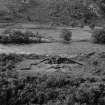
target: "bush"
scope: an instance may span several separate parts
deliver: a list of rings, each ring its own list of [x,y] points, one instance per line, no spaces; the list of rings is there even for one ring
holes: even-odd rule
[[[97,79],[95,82],[94,79],[93,73],[92,77],[88,77],[84,78],[84,76],[76,75],[76,76],[64,73],[57,72],[55,73],[47,74],[39,73],[33,76],[29,76],[22,78],[17,78],[21,76],[18,75],[18,73],[15,68],[17,64],[31,55],[23,54],[1,54],[0,57],[0,63],[1,67],[5,67],[5,70],[2,69],[2,71],[0,71],[0,105],[105,105],[105,87],[104,80],[100,81],[100,79]],[[9,71],[11,72],[6,72]]]
[[[70,22],[72,23],[70,24],[73,28],[78,26],[78,23],[73,21],[74,22]]]
[[[82,24],[81,23],[80,28],[84,28],[84,24]]]
[[[12,41],[18,43],[23,43],[21,42],[25,43],[23,42],[28,42],[28,36],[24,35],[20,30],[16,30],[12,32],[9,34],[9,35]]]
[[[29,43],[29,33],[28,35],[24,33],[20,30],[6,30],[2,33],[4,34],[0,37],[0,42],[3,43]]]
[[[4,30],[2,34],[7,34],[11,33],[11,28],[8,28]]]
[[[61,37],[62,38],[64,42],[68,42],[71,41],[72,33],[72,32],[66,29],[63,29],[61,32],[60,38]]]
[[[100,29],[94,30],[94,32],[92,34],[92,41],[95,43],[101,43],[101,44],[105,43],[105,29],[103,28],[104,29]]]
[[[30,37],[34,37],[34,33],[31,31],[26,31],[24,32],[25,36]]]
[[[93,30],[95,28],[95,24],[93,23],[89,25],[89,28]]]
[[[40,43],[42,38],[42,36],[37,32],[35,35],[34,33],[30,31],[26,31],[24,32],[20,30],[6,30],[4,31],[2,36],[0,36],[0,42],[3,43],[19,43],[17,44],[26,43],[34,43],[32,42],[36,43]]]
[[[89,83],[85,83],[80,86],[74,94],[73,99],[74,97],[75,103],[79,103],[79,105],[104,105],[105,103],[104,93],[105,91],[105,87],[104,83],[100,83],[98,84],[97,82],[93,84]]]

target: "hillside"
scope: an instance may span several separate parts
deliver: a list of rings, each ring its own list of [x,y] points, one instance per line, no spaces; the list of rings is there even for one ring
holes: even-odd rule
[[[24,0],[17,1],[19,0],[0,0],[0,22],[9,21],[17,21],[21,20],[21,21],[25,20],[32,21],[38,21],[40,20],[41,21],[44,17],[45,21],[48,15],[46,8],[45,7],[47,6],[45,6],[47,2],[45,0],[44,2],[41,0],[30,0],[30,2],[23,1],[25,2],[22,1]]]
[[[99,7],[97,10],[98,5],[93,5],[94,2],[89,0],[60,0],[56,1],[56,0],[37,0],[0,0],[0,22],[31,22],[46,23],[53,22],[55,23],[69,25],[74,24],[75,21],[77,25],[78,21],[81,22],[86,21],[83,23],[88,24],[89,24],[94,21],[92,20],[97,20],[97,17],[101,15],[100,14]],[[90,8],[89,6],[90,4]]]

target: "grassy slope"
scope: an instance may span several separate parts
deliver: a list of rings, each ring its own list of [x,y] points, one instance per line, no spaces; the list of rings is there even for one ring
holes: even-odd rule
[[[43,0],[45,1],[41,0],[34,0],[32,1],[37,1],[38,3],[38,5],[36,5],[32,3],[29,8],[26,9],[28,10],[23,11],[19,14],[17,15],[19,16],[12,16],[6,13],[5,12],[5,16],[0,16],[0,20],[1,20],[0,22],[3,22],[3,20],[7,22],[9,21],[8,18],[12,18],[12,20],[10,22],[16,21],[14,22],[18,21],[19,22],[25,22],[28,20],[28,21],[33,22],[34,21],[40,23],[46,23],[51,22],[51,17],[49,16],[49,12],[47,8],[49,2],[51,2],[51,0]],[[20,6],[19,5],[17,2],[17,4],[13,1],[15,0],[0,0],[0,11],[6,11],[7,13],[8,9],[7,7],[11,4]],[[27,18],[27,16],[30,17],[29,21]],[[65,21],[69,21],[71,20],[67,20],[67,19],[63,21],[67,22]],[[20,2],[18,0],[16,1]],[[14,7],[16,7],[15,5]],[[69,17],[68,15],[67,17]]]
[[[85,67],[78,67],[74,69],[69,67],[69,73],[61,72],[62,71],[50,73],[49,74],[37,73],[33,76],[31,75],[27,75],[29,76],[25,78],[26,71],[20,70],[24,72],[23,75],[24,79],[18,79],[19,75],[16,75],[17,73],[14,68],[14,64],[19,63],[23,60],[27,59],[36,60],[35,56],[23,55],[18,55],[14,54],[6,55],[4,54],[0,56],[0,58],[2,62],[0,62],[0,68],[2,64],[2,67],[4,68],[0,69],[4,71],[0,72],[0,77],[1,82],[0,87],[0,94],[1,98],[0,99],[1,105],[36,105],[34,104],[41,105],[104,105],[105,103],[105,98],[104,100],[105,94],[105,79],[104,75],[105,73],[104,69],[105,59],[105,53],[103,53],[97,54],[97,53],[92,56],[86,58],[87,54],[85,57],[81,56],[81,58],[76,58],[79,59],[83,58],[85,60],[86,65],[83,66]],[[29,72],[30,72],[30,70],[26,70]]]
[[[48,10],[46,9],[47,3],[47,1],[45,1],[39,0],[41,1],[38,0],[38,5],[34,5],[32,3],[31,5],[26,11],[22,11],[20,14],[20,17],[17,18],[17,16],[13,18],[12,19],[12,20],[17,21],[19,21],[19,19],[22,23],[23,20],[27,20],[27,16],[29,16],[31,21],[44,22],[49,21]],[[5,1],[1,0],[0,1],[0,11],[7,12],[8,12],[8,8],[7,8],[10,4],[17,5],[11,0],[3,0]],[[5,15],[0,16],[1,23],[4,19],[6,22],[6,17],[5,19],[6,16],[11,18],[11,15],[8,14],[7,16],[7,13],[3,14]]]

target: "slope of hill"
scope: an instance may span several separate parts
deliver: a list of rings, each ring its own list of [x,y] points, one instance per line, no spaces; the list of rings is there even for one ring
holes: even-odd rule
[[[6,21],[6,22],[10,20],[15,21],[23,20],[27,21],[25,20],[32,21],[36,21],[41,22],[45,21],[46,23],[47,19],[49,20],[47,8],[46,9],[47,5],[47,0],[46,1],[38,0],[28,0],[29,1],[31,2],[26,2],[27,0],[20,0],[21,1],[15,0],[0,0],[0,22],[5,21]]]
[[[86,9],[89,4],[92,3],[90,0],[59,0],[60,1],[52,0],[20,0],[0,0],[0,22],[22,22],[26,21],[31,22],[45,23],[54,22],[58,22],[64,24],[69,25],[69,23],[72,23],[73,19],[75,22],[75,19],[80,21],[85,18],[87,19],[91,19],[91,15],[89,18],[89,11],[93,13],[94,8],[88,11]],[[81,3],[83,3],[82,6],[81,5]],[[83,6],[84,4],[84,7],[81,7]],[[87,12],[88,14],[88,15],[86,14]]]

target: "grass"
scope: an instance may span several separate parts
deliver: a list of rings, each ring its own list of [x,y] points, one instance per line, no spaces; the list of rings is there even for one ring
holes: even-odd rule
[[[90,56],[81,55],[77,58],[76,59],[84,62],[85,66],[81,67],[82,66],[73,67],[69,66],[69,73],[67,70],[68,66],[66,65],[65,64],[66,67],[62,69],[66,71],[67,72],[57,71],[55,72],[51,71],[53,69],[49,69],[50,73],[46,70],[48,69],[43,66],[48,64],[37,65],[40,72],[41,68],[44,70],[40,73],[36,71],[35,70],[33,66],[34,71],[28,70],[19,70],[19,72],[16,68],[20,63],[29,59],[35,62],[35,61],[47,57],[44,55],[39,55],[39,56],[35,54],[28,55],[24,54],[1,54],[0,57],[0,101],[1,105],[36,105],[34,104],[41,105],[92,105],[104,105],[105,103],[104,97],[105,97],[104,92],[105,94],[105,84],[104,86],[105,79],[104,75],[105,73],[104,68],[105,70],[104,64],[105,66],[105,53],[96,53],[105,49],[103,45],[92,44],[88,42],[74,42],[69,45],[65,46],[67,50],[71,49],[70,50],[69,55],[71,54],[83,52],[95,51],[95,54],[89,57]],[[61,53],[65,48],[61,48],[64,46],[63,44],[59,46],[56,44],[54,44],[54,48],[56,49],[58,48],[57,52],[58,51]],[[34,49],[34,53],[37,52],[35,48],[40,48],[41,46],[33,48],[28,47],[28,50],[33,51],[30,49]],[[44,50],[48,49],[49,44],[46,48],[42,46]],[[62,50],[59,50],[60,47]],[[23,51],[23,47],[22,50],[20,51]],[[54,49],[52,50],[55,51]]]
[[[0,105],[31,105],[35,104],[42,105],[62,105],[60,104],[67,105],[76,105],[74,104],[81,105],[104,105],[105,103],[104,97],[105,97],[104,92],[105,94],[105,86],[104,81],[105,83],[104,72],[104,59],[105,59],[104,55],[105,55],[104,53],[105,52],[97,54],[97,53],[90,58],[91,59],[88,58],[87,62],[88,62],[85,68],[78,68],[79,71],[78,72],[76,75],[71,75],[73,74],[59,72],[47,73],[36,73],[36,75],[32,76],[32,75],[24,77],[25,78],[19,78],[18,72],[17,72],[15,68],[18,63],[26,59],[39,59],[40,56],[36,55],[14,54],[7,54],[9,55],[4,54],[0,55],[0,67],[5,67],[5,69],[0,68],[0,82],[1,80],[0,89],[0,103],[3,103]],[[92,75],[88,76],[90,75],[86,75],[90,73]],[[100,68],[100,73],[96,71],[99,71]],[[96,64],[95,62],[97,61],[98,63]],[[74,72],[74,71],[75,70],[71,71]],[[81,74],[80,74],[79,72],[81,72]],[[82,73],[84,74],[83,76]]]

